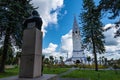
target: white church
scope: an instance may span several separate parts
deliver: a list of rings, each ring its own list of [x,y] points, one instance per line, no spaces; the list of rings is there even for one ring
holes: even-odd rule
[[[73,27],[72,32],[72,40],[73,46],[72,57],[68,59],[67,59],[65,63],[70,64],[74,63],[78,60],[82,63],[84,63],[86,59],[84,52],[84,49],[82,48],[82,44],[80,32],[80,29],[77,22],[76,17],[74,17]]]

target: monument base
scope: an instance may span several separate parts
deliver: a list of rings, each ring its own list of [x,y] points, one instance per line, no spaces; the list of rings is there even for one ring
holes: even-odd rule
[[[24,31],[23,40],[22,55],[21,53],[20,66],[19,77],[22,78],[33,78],[40,77],[42,74],[42,32],[36,28],[31,28],[33,29],[28,29]]]
[[[41,57],[42,59],[41,55],[23,55],[22,57],[21,55],[21,60],[20,73],[19,77],[22,78],[31,78],[40,77],[41,75],[41,63],[40,65],[41,61],[40,63],[41,59],[40,61]]]

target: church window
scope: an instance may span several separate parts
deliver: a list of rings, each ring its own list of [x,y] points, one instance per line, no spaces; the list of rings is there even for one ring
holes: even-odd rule
[[[75,33],[77,34],[77,30]]]

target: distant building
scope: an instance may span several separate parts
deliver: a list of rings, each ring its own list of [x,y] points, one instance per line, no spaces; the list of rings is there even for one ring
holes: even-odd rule
[[[81,38],[80,29],[77,22],[76,17],[74,17],[74,21],[73,25],[72,34],[73,48],[72,61],[75,62],[77,61],[75,60],[79,60],[81,63],[85,62],[86,57],[85,59],[84,49],[82,47],[82,43]]]
[[[73,47],[72,57],[66,60],[66,64],[67,63],[71,64],[70,63],[72,64],[78,60],[82,63],[85,63],[86,58],[84,53],[84,49],[82,48],[82,44],[80,32],[80,29],[77,22],[76,17],[74,17],[73,27],[72,31],[72,35]]]

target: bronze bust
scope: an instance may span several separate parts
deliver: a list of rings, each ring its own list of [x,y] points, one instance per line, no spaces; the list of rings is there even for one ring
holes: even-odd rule
[[[36,10],[32,11],[32,12],[31,16],[27,19],[25,20],[23,24],[25,28],[29,28],[28,24],[30,23],[34,23],[36,24],[32,27],[35,27],[39,29],[40,30],[41,30],[42,22],[43,24],[42,20],[39,15],[37,11]]]

